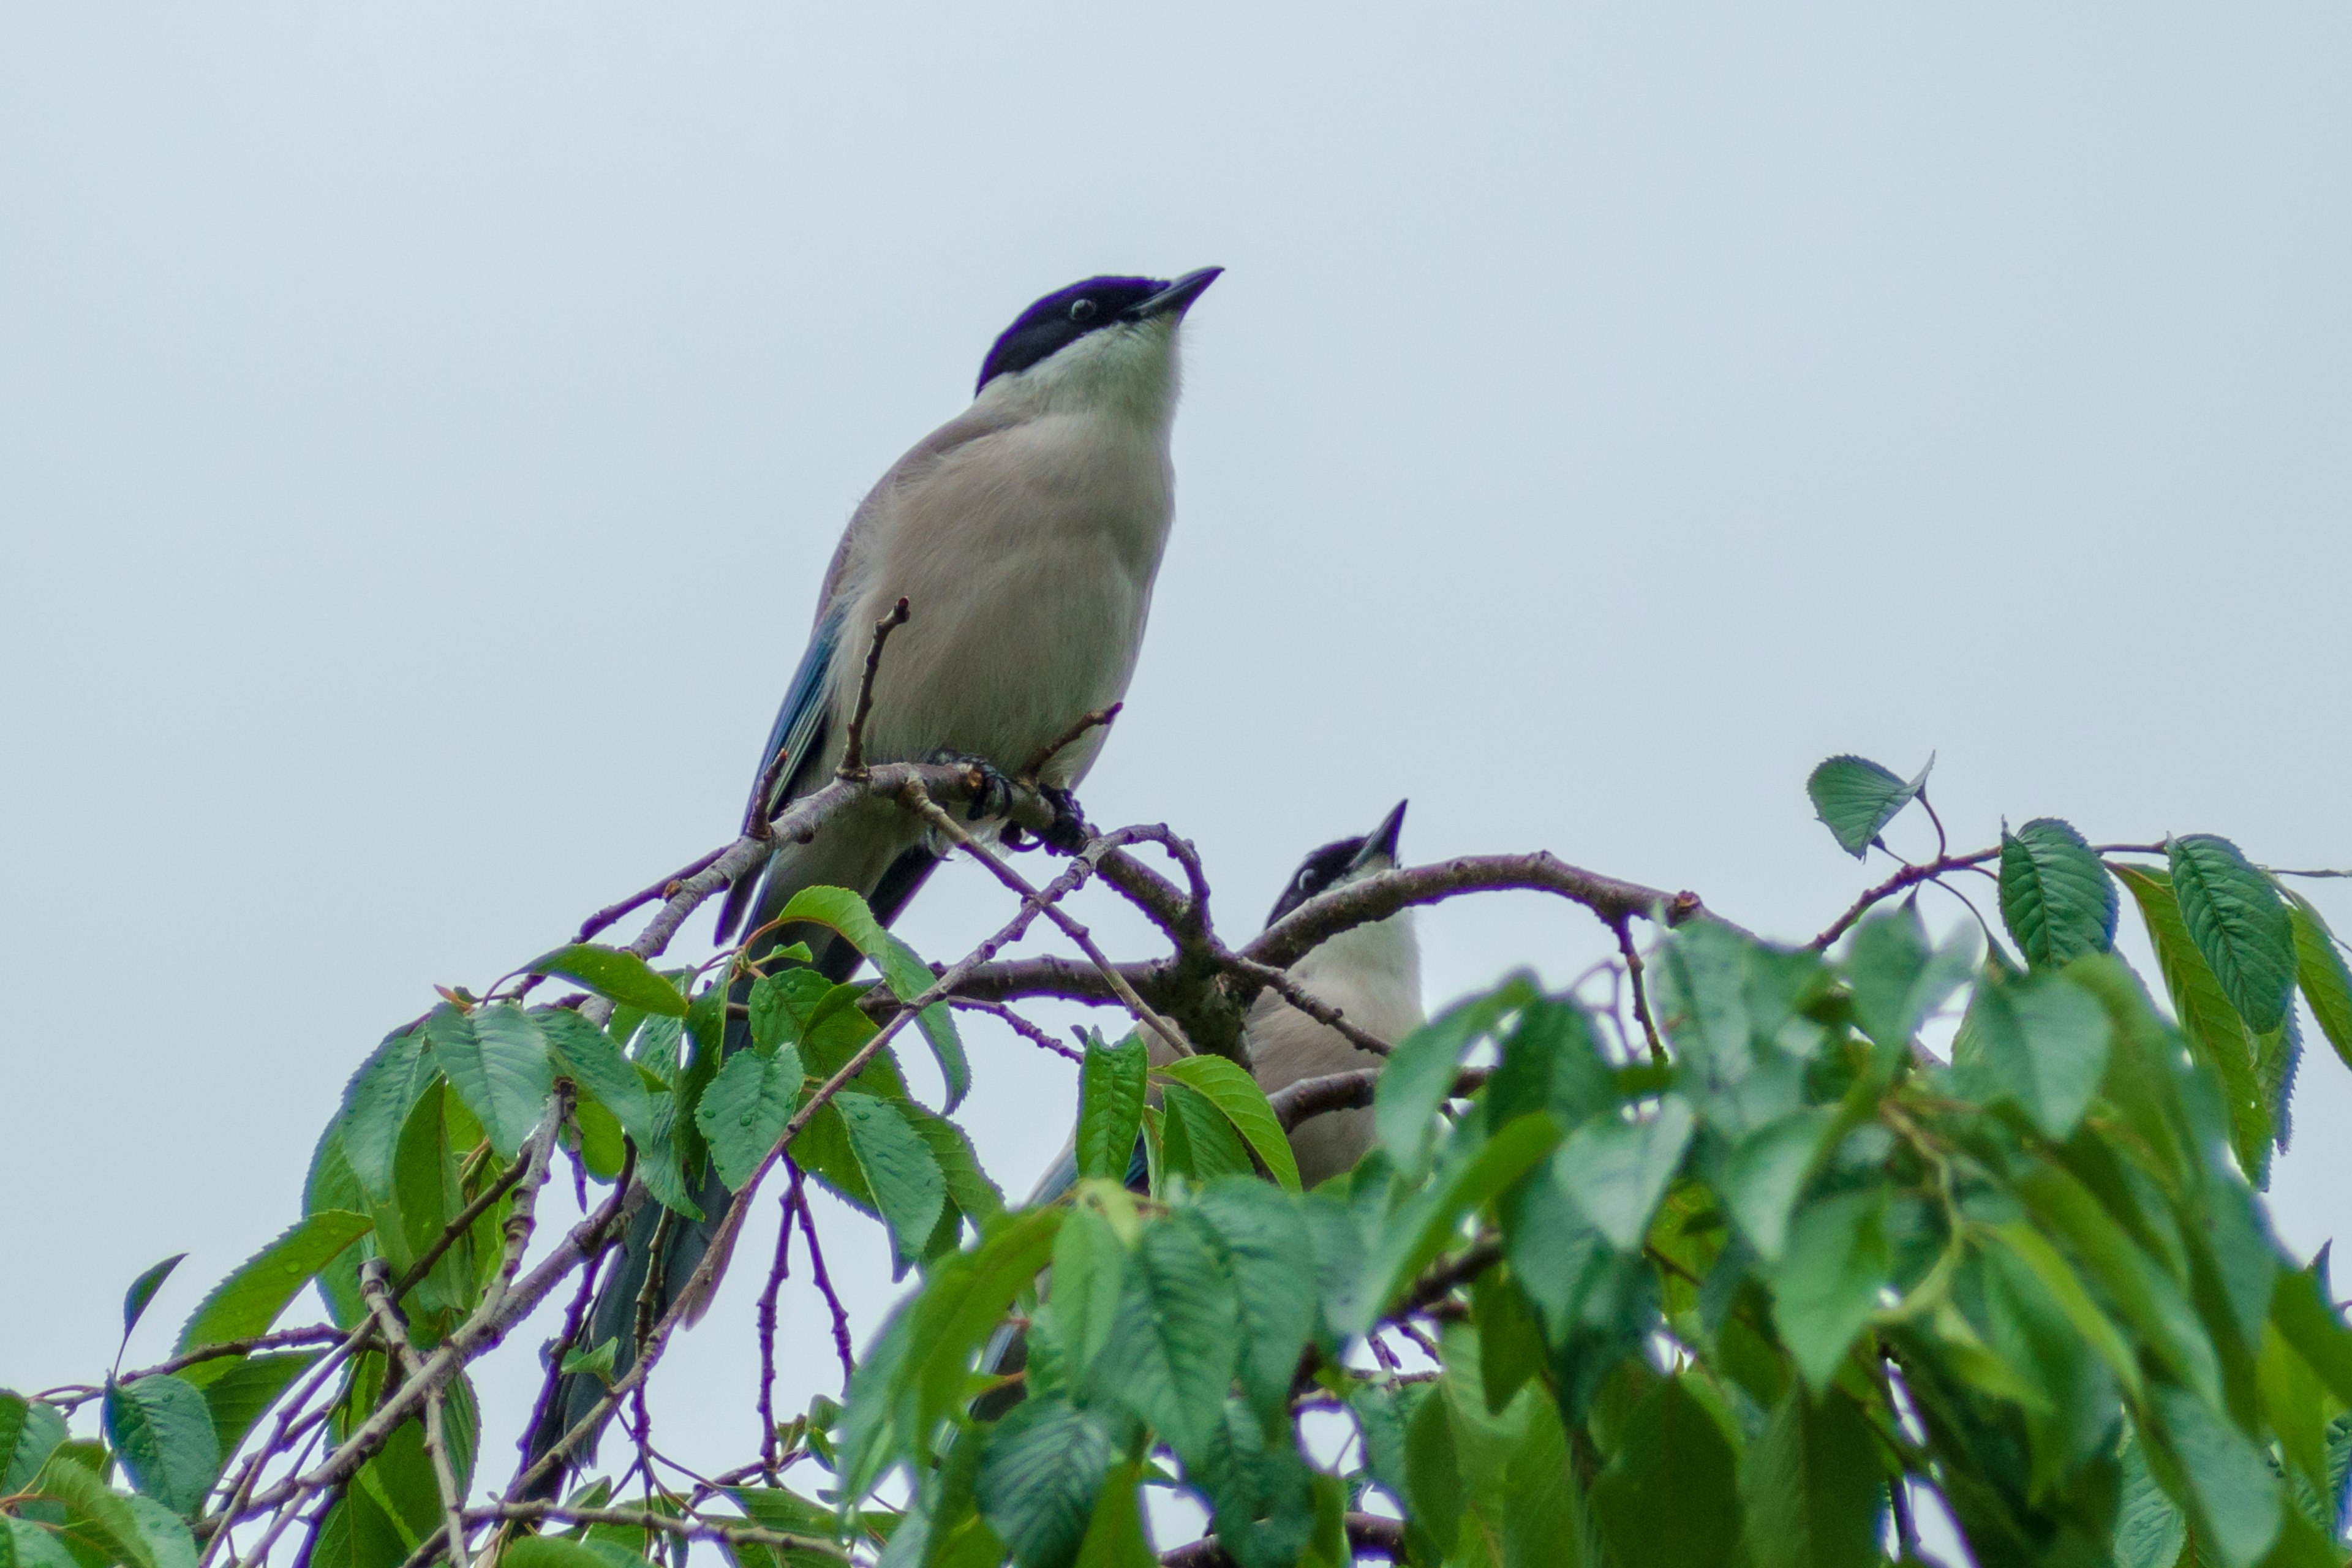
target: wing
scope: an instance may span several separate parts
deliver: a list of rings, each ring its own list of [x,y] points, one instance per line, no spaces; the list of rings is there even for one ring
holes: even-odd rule
[[[747,805],[746,826],[774,810],[793,795],[797,775],[824,743],[829,725],[829,679],[839,640],[840,605],[819,622],[784,696],[755,773],[752,797]],[[727,942],[740,924],[761,879],[747,875],[730,888],[720,915],[716,935],[719,942]]]

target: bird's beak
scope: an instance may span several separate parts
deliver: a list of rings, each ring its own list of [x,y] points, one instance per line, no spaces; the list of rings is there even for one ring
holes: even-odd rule
[[[1223,272],[1221,267],[1208,267],[1185,274],[1164,289],[1127,310],[1123,314],[1126,320],[1142,321],[1167,314],[1181,317],[1197,299]]]
[[[1409,801],[1400,801],[1387,815],[1369,837],[1348,868],[1351,872],[1371,867],[1377,862],[1396,863],[1399,836]]]

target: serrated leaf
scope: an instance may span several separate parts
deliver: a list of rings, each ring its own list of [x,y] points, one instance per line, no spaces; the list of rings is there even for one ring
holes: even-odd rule
[[[625,1563],[644,1564],[646,1560],[610,1542],[583,1542],[552,1535],[525,1535],[509,1542],[500,1550],[498,1560],[501,1568],[618,1568]]]
[[[1826,1388],[1853,1343],[1867,1325],[1891,1277],[1892,1255],[1886,1233],[1885,1193],[1874,1190],[1836,1194],[1814,1203],[1796,1215],[1782,1263],[1772,1274],[1774,1323],[1809,1388],[1817,1394]]]
[[[1759,1440],[1748,1449],[1741,1479],[1747,1504],[1746,1540],[1756,1568],[1839,1568],[1876,1561],[1878,1517],[1885,1489],[1874,1436],[1852,1401],[1833,1397],[1814,1404],[1802,1390],[1792,1387],[1778,1406]]]
[[[1252,1175],[1255,1172],[1247,1148],[1229,1120],[1209,1099],[1183,1084],[1172,1082],[1164,1085],[1161,1096],[1162,1165],[1165,1171],[1180,1173],[1196,1185],[1225,1175]]]
[[[53,1405],[6,1390],[0,1390],[0,1496],[24,1490],[68,1436],[68,1425]]]
[[[1961,926],[1940,949],[1932,948],[1916,907],[1907,902],[1896,909],[1874,913],[1856,928],[1841,967],[1848,978],[1858,1024],[1879,1045],[1895,1048],[1907,1045],[1926,1019],[1968,980],[1976,964],[1975,927]]]
[[[1837,1120],[1834,1107],[1817,1107],[1790,1113],[1748,1133],[1734,1149],[1726,1166],[1720,1193],[1736,1223],[1765,1263],[1778,1263],[1785,1247],[1790,1217],[1806,1181],[1824,1152],[1824,1144]]]
[[[2302,895],[2288,891],[2297,963],[2297,977],[2307,1004],[2326,1037],[2347,1065],[2352,1065],[2352,975],[2328,926],[2315,907]]]
[[[2221,1082],[2230,1122],[2230,1142],[2242,1168],[2257,1188],[2265,1185],[2275,1128],[2270,1101],[2257,1073],[2261,1042],[2225,992],[2188,931],[2168,871],[2112,862],[2109,868],[2134,897],[2143,917],[2177,1018],[2195,1059],[2214,1070]]]
[[[843,1090],[831,1102],[841,1114],[852,1149],[892,1239],[897,1259],[896,1277],[921,1257],[922,1248],[940,1218],[946,1197],[945,1178],[929,1145],[890,1102],[867,1095]]]
[[[1108,1341],[1095,1363],[1093,1384],[1104,1396],[1125,1405],[1156,1429],[1181,1455],[1198,1457],[1223,1421],[1226,1391],[1233,1376],[1239,1337],[1239,1309],[1230,1280],[1204,1243],[1184,1224],[1147,1224],[1127,1266],[1121,1303]]]
[[[780,1138],[800,1100],[804,1074],[797,1048],[787,1047],[776,1051],[740,1050],[727,1059],[700,1098],[695,1115],[721,1179],[731,1192],[740,1192]]]
[[[493,1003],[467,1013],[446,1002],[426,1017],[425,1032],[435,1058],[449,1085],[480,1122],[499,1157],[511,1161],[537,1126],[552,1089],[554,1071],[547,1043],[535,1020],[524,1009],[509,1003]]]
[[[173,1374],[154,1374],[127,1384],[110,1381],[104,1395],[103,1418],[108,1439],[138,1490],[181,1515],[193,1514],[202,1504],[220,1469],[221,1454],[205,1398],[194,1385]]]
[[[2251,865],[2232,843],[2215,835],[2189,835],[2167,841],[2173,889],[2186,929],[2225,993],[2251,1029],[2259,1035],[2277,1028],[2289,1004],[2296,973],[2296,952],[2288,909],[2268,877]]]
[[[1464,1001],[1399,1040],[1379,1076],[1375,1088],[1374,1114],[1377,1135],[1402,1168],[1418,1167],[1432,1144],[1439,1109],[1450,1096],[1463,1056],[1474,1043],[1488,1035],[1510,1014],[1538,1000],[1540,994],[1528,977],[1514,976],[1491,994]]]
[[[1604,1237],[1621,1251],[1638,1250],[1671,1180],[1691,1142],[1697,1121],[1689,1103],[1679,1095],[1664,1096],[1654,1113],[1635,1121],[1612,1116],[1577,1129],[1560,1148],[1554,1161],[1555,1177]]]
[[[1693,1568],[1732,1562],[1739,1519],[1733,1452],[1722,1431],[1681,1377],[1664,1377],[1634,1410],[1614,1457],[1591,1488],[1591,1505],[1614,1562],[1621,1568]]]
[[[439,1074],[421,1027],[410,1026],[386,1036],[347,1085],[337,1121],[346,1159],[364,1194],[377,1202],[388,1201],[392,1194],[394,1153],[400,1132],[419,1098]]]
[[[625,1058],[610,1034],[573,1010],[562,1008],[542,1008],[530,1011],[555,1058],[556,1071],[570,1079],[615,1119],[623,1131],[641,1146],[650,1138],[654,1104],[641,1072]]]
[[[898,999],[909,1002],[929,991],[938,978],[913,950],[889,933],[873,915],[865,900],[845,888],[812,887],[795,893],[777,917],[782,922],[806,921],[834,929],[875,964]],[[970,1066],[950,1008],[943,1001],[925,1008],[917,1020],[940,1069],[947,1094],[944,1110],[951,1113],[961,1102],[970,1087]]]
[[[368,1216],[337,1210],[320,1210],[294,1226],[234,1271],[200,1302],[181,1332],[177,1347],[181,1353],[200,1346],[246,1339],[266,1333],[284,1308],[312,1277],[373,1227]],[[225,1361],[202,1363],[186,1370],[191,1382],[206,1382],[228,1370]],[[207,1375],[204,1369],[217,1366],[221,1371]]]
[[[2212,1544],[2225,1568],[2250,1568],[2276,1539],[2282,1520],[2282,1505],[2273,1474],[2263,1454],[2229,1422],[2210,1411],[2196,1394],[2172,1384],[2155,1384],[2149,1391],[2166,1439],[2173,1450]]]
[[[684,1018],[688,1004],[678,989],[632,952],[594,944],[574,943],[552,951],[528,964],[528,972],[571,979],[601,995],[647,1013]]]
[[[2030,964],[2035,967],[2060,967],[2078,957],[2112,949],[2120,904],[2117,891],[2104,866],[2073,826],[2058,818],[2036,818],[2011,834],[2004,831],[2000,858],[2000,900],[2004,923]]]
[[[1077,1554],[1112,1457],[1110,1437],[1098,1416],[1058,1398],[1034,1397],[1020,1404],[989,1434],[978,1477],[977,1495],[981,1511],[1023,1568],[1067,1568]]]
[[[196,1552],[186,1524],[168,1509],[150,1499],[122,1495],[109,1488],[95,1472],[61,1457],[46,1467],[35,1482],[36,1491],[68,1507],[68,1532],[131,1568],[195,1568]]]
[[[0,1516],[0,1568],[78,1568],[74,1558],[47,1530],[26,1520]]]
[[[1427,1188],[1370,1238],[1363,1290],[1352,1298],[1353,1313],[1332,1325],[1342,1333],[1362,1332],[1381,1310],[1398,1298],[1418,1275],[1457,1237],[1464,1215],[1486,1204],[1537,1166],[1559,1146],[1564,1132],[1556,1117],[1538,1112],[1521,1116],[1483,1141],[1460,1131]]]
[[[1807,791],[1820,820],[1829,828],[1842,847],[1860,860],[1888,822],[1918,795],[1934,765],[1933,755],[1916,778],[1907,782],[1881,764],[1857,756],[1840,754],[1820,763],[1807,780]]]
[[[1081,1072],[1080,1112],[1075,1141],[1077,1175],[1124,1181],[1139,1131],[1148,1089],[1149,1051],[1138,1035],[1132,1033],[1115,1046],[1103,1046],[1098,1036],[1089,1036]]]
[[[1043,1305],[1074,1383],[1082,1382],[1089,1366],[1108,1339],[1121,1298],[1127,1251],[1111,1222],[1098,1210],[1084,1204],[1074,1205],[1054,1245],[1052,1287]]]
[[[2059,975],[2042,973],[2006,981],[1987,980],[1977,987],[1953,1050],[1956,1074],[1988,1098],[2013,1099],[2047,1137],[2062,1141],[2070,1136],[2095,1095],[2109,1056],[2113,1034],[2106,1012],[2093,994]]]
[[[1231,1178],[1208,1184],[1185,1213],[1204,1225],[1234,1279],[1244,1342],[1238,1370],[1243,1387],[1265,1413],[1283,1409],[1318,1307],[1314,1271],[1300,1265],[1313,1256],[1313,1241],[1298,1205],[1283,1193],[1255,1178]]]
[[[322,1357],[324,1352],[310,1351],[269,1353],[233,1359],[228,1371],[202,1386],[223,1458],[235,1454],[253,1426],[291,1384]]]
[[[154,1265],[140,1275],[127,1290],[123,1303],[123,1337],[126,1342],[155,1294],[187,1254],[184,1252],[171,1257]]]
[[[1263,1090],[1248,1072],[1224,1058],[1203,1054],[1181,1058],[1159,1069],[1164,1076],[1192,1088],[1213,1104],[1226,1118],[1276,1183],[1291,1192],[1299,1191],[1299,1173],[1286,1137]]]

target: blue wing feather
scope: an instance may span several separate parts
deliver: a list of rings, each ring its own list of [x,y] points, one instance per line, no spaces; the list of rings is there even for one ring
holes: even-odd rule
[[[819,622],[788,687],[753,776],[754,797],[747,805],[746,823],[772,811],[793,794],[795,776],[823,742],[827,728],[831,669],[839,641],[840,611],[836,610]],[[716,939],[722,942],[730,938],[749,905],[758,879],[747,877],[731,888],[720,915]],[[759,784],[780,754],[786,759],[766,800],[757,798]]]

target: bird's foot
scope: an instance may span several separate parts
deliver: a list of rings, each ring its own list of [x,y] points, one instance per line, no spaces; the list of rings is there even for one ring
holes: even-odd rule
[[[978,783],[966,813],[966,820],[976,823],[991,817],[1003,816],[1010,807],[1013,790],[1012,780],[990,761],[981,757],[941,748],[926,759],[929,763],[961,766],[977,776]]]
[[[1039,792],[1053,809],[1053,823],[1039,836],[1047,848],[1076,856],[1085,848],[1092,835],[1074,794],[1067,789],[1048,785],[1039,785]]]

